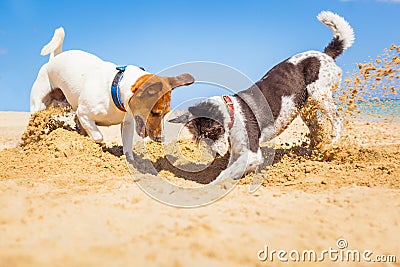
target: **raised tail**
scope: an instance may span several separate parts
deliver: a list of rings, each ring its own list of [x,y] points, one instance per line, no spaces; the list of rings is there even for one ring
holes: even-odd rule
[[[64,30],[61,26],[60,28],[56,29],[54,33],[53,37],[50,42],[43,47],[41,51],[41,55],[45,55],[50,54],[50,59],[59,54],[62,52],[62,47],[65,34]]]
[[[332,40],[325,49],[323,52],[330,56],[334,59],[339,56],[342,52],[348,48],[353,44],[355,39],[354,32],[352,28],[346,20],[340,16],[332,12],[328,11],[323,11],[317,15],[318,21],[320,21],[327,26],[333,31],[334,36]]]

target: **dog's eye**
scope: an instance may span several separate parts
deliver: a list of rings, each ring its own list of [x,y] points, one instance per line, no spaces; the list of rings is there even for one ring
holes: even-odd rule
[[[157,117],[161,116],[162,114],[162,112],[156,111],[151,111],[151,115]]]

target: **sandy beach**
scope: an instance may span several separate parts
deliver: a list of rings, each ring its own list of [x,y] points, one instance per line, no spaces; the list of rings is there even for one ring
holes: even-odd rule
[[[101,128],[111,149],[105,149],[75,132],[57,129],[42,138],[41,142],[18,146],[29,121],[29,113],[1,112],[0,162],[0,266],[293,266],[315,265],[315,261],[295,263],[286,253],[287,262],[278,259],[276,254],[262,262],[258,257],[266,255],[259,250],[292,251],[314,250],[319,253],[330,248],[340,251],[350,250],[371,251],[370,260],[375,261],[379,255],[395,255],[398,263],[385,263],[385,266],[398,266],[400,258],[400,169],[400,124],[359,122],[349,124],[345,131],[349,144],[337,150],[330,158],[317,160],[287,153],[283,150],[275,155],[275,161],[259,190],[252,194],[248,192],[248,175],[225,197],[209,205],[188,209],[171,207],[154,200],[141,190],[130,175],[124,160],[118,153],[120,146],[119,127]],[[306,127],[297,119],[286,132],[278,138],[277,143],[292,143],[301,137]],[[345,266],[366,266],[362,258],[359,262],[349,262]],[[326,258],[318,264],[330,266],[336,261]],[[348,245],[339,249],[338,240]],[[173,178],[185,182],[181,177]]]

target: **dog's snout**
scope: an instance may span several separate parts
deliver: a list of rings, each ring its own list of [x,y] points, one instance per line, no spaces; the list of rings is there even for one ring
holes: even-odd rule
[[[156,138],[155,136],[153,140],[157,142],[163,142],[164,141],[164,137],[160,136],[157,136]]]

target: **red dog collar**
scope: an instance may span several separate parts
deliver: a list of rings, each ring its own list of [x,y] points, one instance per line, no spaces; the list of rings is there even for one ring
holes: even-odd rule
[[[227,108],[231,120],[228,125],[228,128],[231,129],[234,123],[234,106],[232,100],[229,95],[226,95],[222,96],[224,102]]]

